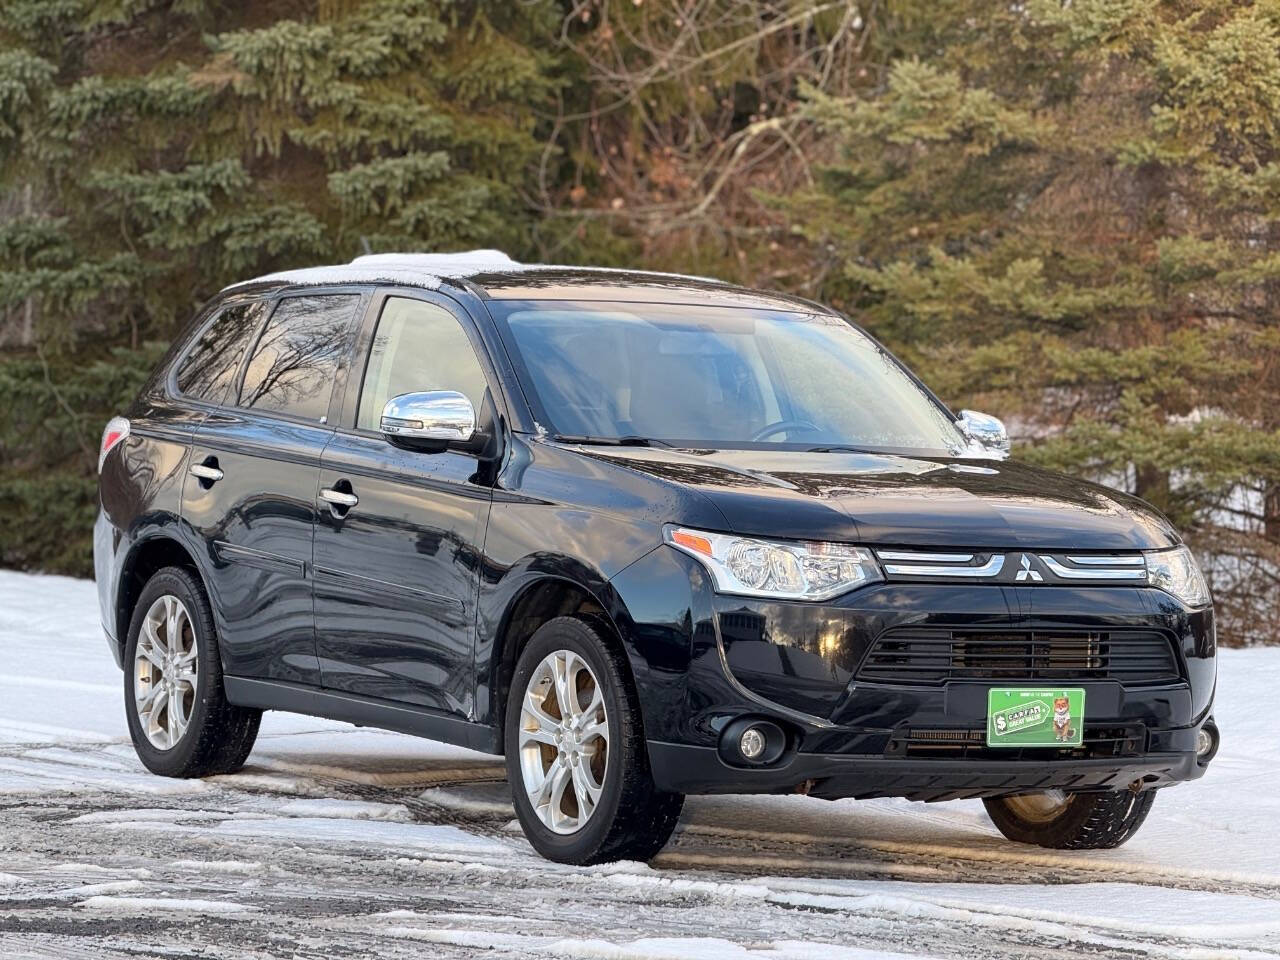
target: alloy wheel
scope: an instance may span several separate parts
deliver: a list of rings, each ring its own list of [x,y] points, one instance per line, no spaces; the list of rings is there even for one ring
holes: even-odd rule
[[[195,706],[198,669],[198,646],[187,607],[175,596],[166,593],[152,604],[143,620],[136,647],[133,684],[135,709],[142,728],[151,744],[159,750],[169,750],[179,743],[188,729]]]
[[[519,734],[519,756],[523,785],[533,810],[546,827],[558,834],[571,834],[582,828],[594,813],[603,791],[607,768],[609,743],[608,718],[603,689],[591,668],[583,658],[570,650],[558,650],[546,656],[532,672],[522,700]]]

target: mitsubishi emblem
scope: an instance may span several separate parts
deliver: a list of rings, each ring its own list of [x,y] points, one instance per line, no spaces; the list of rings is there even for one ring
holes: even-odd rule
[[[1030,557],[1026,553],[1022,554],[1020,563],[1022,569],[1017,572],[1016,581],[1025,581],[1042,582],[1044,577],[1036,570],[1032,569]]]

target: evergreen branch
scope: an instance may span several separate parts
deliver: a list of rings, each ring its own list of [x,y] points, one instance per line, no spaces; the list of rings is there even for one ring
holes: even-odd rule
[[[88,466],[92,466],[95,462],[93,453],[83,433],[81,425],[81,416],[72,408],[58,388],[54,384],[50,374],[50,369],[41,344],[38,341],[35,345],[35,351],[41,366],[44,382],[47,388],[59,406],[67,416],[74,432],[78,444]]]

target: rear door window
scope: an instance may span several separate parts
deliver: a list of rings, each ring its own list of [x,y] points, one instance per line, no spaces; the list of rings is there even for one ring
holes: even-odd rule
[[[239,396],[240,407],[283,414],[318,422],[327,415],[333,383],[342,359],[349,349],[353,335],[353,320],[361,297],[355,294],[288,297],[282,299],[265,327],[248,365]]]
[[[229,305],[222,309],[205,328],[180,362],[175,378],[178,390],[183,396],[212,404],[221,404],[225,402],[228,390],[234,380],[247,346],[258,328],[265,306],[261,300]]]

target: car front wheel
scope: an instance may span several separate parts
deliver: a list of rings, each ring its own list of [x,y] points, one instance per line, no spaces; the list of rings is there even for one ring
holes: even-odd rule
[[[639,708],[628,681],[625,660],[602,637],[603,626],[575,617],[560,617],[541,626],[522,651],[515,666],[506,712],[505,735],[507,769],[517,815],[531,844],[543,856],[554,861],[583,865],[622,859],[648,860],[665,845],[676,825],[684,796],[657,791],[650,774]]]
[[[1154,800],[1154,789],[1135,793],[1129,790],[1070,794],[1055,790],[983,800],[988,814],[1007,839],[1054,849],[1104,849],[1118,847],[1132,837],[1146,819]]]

